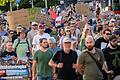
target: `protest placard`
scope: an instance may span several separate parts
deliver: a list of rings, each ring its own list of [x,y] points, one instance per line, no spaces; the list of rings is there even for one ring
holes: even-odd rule
[[[16,28],[18,24],[22,24],[23,26],[27,28],[28,27],[30,26],[29,17],[28,10],[26,9],[20,9],[22,10],[18,10],[11,12],[7,12],[8,23],[9,25],[9,29],[14,29],[12,30],[16,29]]]
[[[75,7],[76,13],[82,15],[82,14],[86,16],[90,15],[89,14],[89,8],[88,4],[76,4]]]

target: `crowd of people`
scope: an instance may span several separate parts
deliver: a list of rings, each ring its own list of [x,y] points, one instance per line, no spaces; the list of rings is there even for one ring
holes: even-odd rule
[[[52,25],[52,23],[50,27],[47,27],[44,21],[39,23],[35,22],[31,22],[31,29],[26,29],[23,25],[19,24],[18,25],[15,30],[11,30],[5,31],[4,28],[4,23],[0,23],[0,60],[9,61],[7,62],[1,62],[0,61],[1,65],[14,64],[14,65],[19,64],[23,64],[27,62],[31,59],[31,64],[32,70],[31,68],[32,76],[31,74],[32,80],[114,80],[119,80],[120,78],[120,28],[119,23],[118,23],[116,18],[112,15],[108,15],[103,17],[99,16],[101,15],[100,10],[98,7],[96,10],[96,15],[95,19],[93,19],[87,20],[85,26],[81,26],[81,20],[78,16],[78,18],[74,18],[70,17],[68,21],[65,22],[58,26]],[[76,13],[72,13],[68,15],[70,16]]]

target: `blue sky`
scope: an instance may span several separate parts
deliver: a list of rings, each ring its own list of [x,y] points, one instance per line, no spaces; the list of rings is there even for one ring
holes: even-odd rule
[[[16,3],[19,3],[20,1],[21,0],[16,0]]]

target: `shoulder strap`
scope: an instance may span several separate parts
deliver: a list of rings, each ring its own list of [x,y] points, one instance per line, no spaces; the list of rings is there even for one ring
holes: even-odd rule
[[[74,63],[76,63],[76,60],[75,53],[72,52],[73,60]]]
[[[15,48],[15,53],[16,51],[16,50],[20,42],[20,39],[18,37],[18,42]]]
[[[30,48],[28,40],[26,37],[26,42],[28,46],[28,50],[30,51],[30,49],[29,46]]]
[[[100,71],[102,71],[102,67],[101,63],[92,56],[90,52],[86,51],[95,62]]]

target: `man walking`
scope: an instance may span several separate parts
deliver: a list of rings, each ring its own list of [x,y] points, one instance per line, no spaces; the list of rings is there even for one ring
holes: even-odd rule
[[[95,42],[94,41],[93,37],[91,36],[87,36],[85,40],[86,49],[81,53],[78,59],[78,71],[79,71],[82,76],[83,74],[83,80],[102,80],[103,78],[102,72],[101,71],[95,61],[91,56],[93,56],[96,60],[97,61],[98,61],[100,65],[101,63],[101,70],[105,60],[104,57],[104,56],[101,50],[94,47]]]
[[[45,30],[45,25],[41,24],[39,24],[38,27],[38,34],[34,36],[32,44],[33,45],[32,52],[33,56],[34,54],[37,50],[39,50],[40,45],[39,40],[39,39],[44,38],[49,39],[50,37],[50,35],[49,34],[44,32]]]
[[[110,36],[109,41],[109,47],[108,47],[104,49],[103,50],[104,55],[108,66],[108,69],[113,71],[114,75],[113,73],[113,76],[111,76],[111,80],[113,80],[113,78],[114,78],[119,75],[120,75],[120,46],[117,45],[118,41],[118,39],[115,35],[111,35],[113,36]]]
[[[63,49],[57,52],[50,61],[49,64],[52,68],[53,66],[53,71],[54,69],[53,73],[56,74],[57,74],[57,80],[76,80],[76,71],[75,73],[76,69],[77,65],[76,67],[77,55],[78,54],[74,51],[70,49],[71,45],[71,39],[66,37],[66,38],[63,39]]]
[[[53,56],[53,52],[49,49],[47,49],[47,47],[48,43],[46,38],[41,38],[40,41],[40,45],[41,45],[39,50],[35,52],[33,59],[32,72],[32,80],[53,80],[52,79],[51,75],[52,77],[52,69],[48,64],[48,63],[52,57]],[[37,79],[36,79],[36,75],[34,74],[37,74]],[[36,72],[37,70],[37,73]]]

